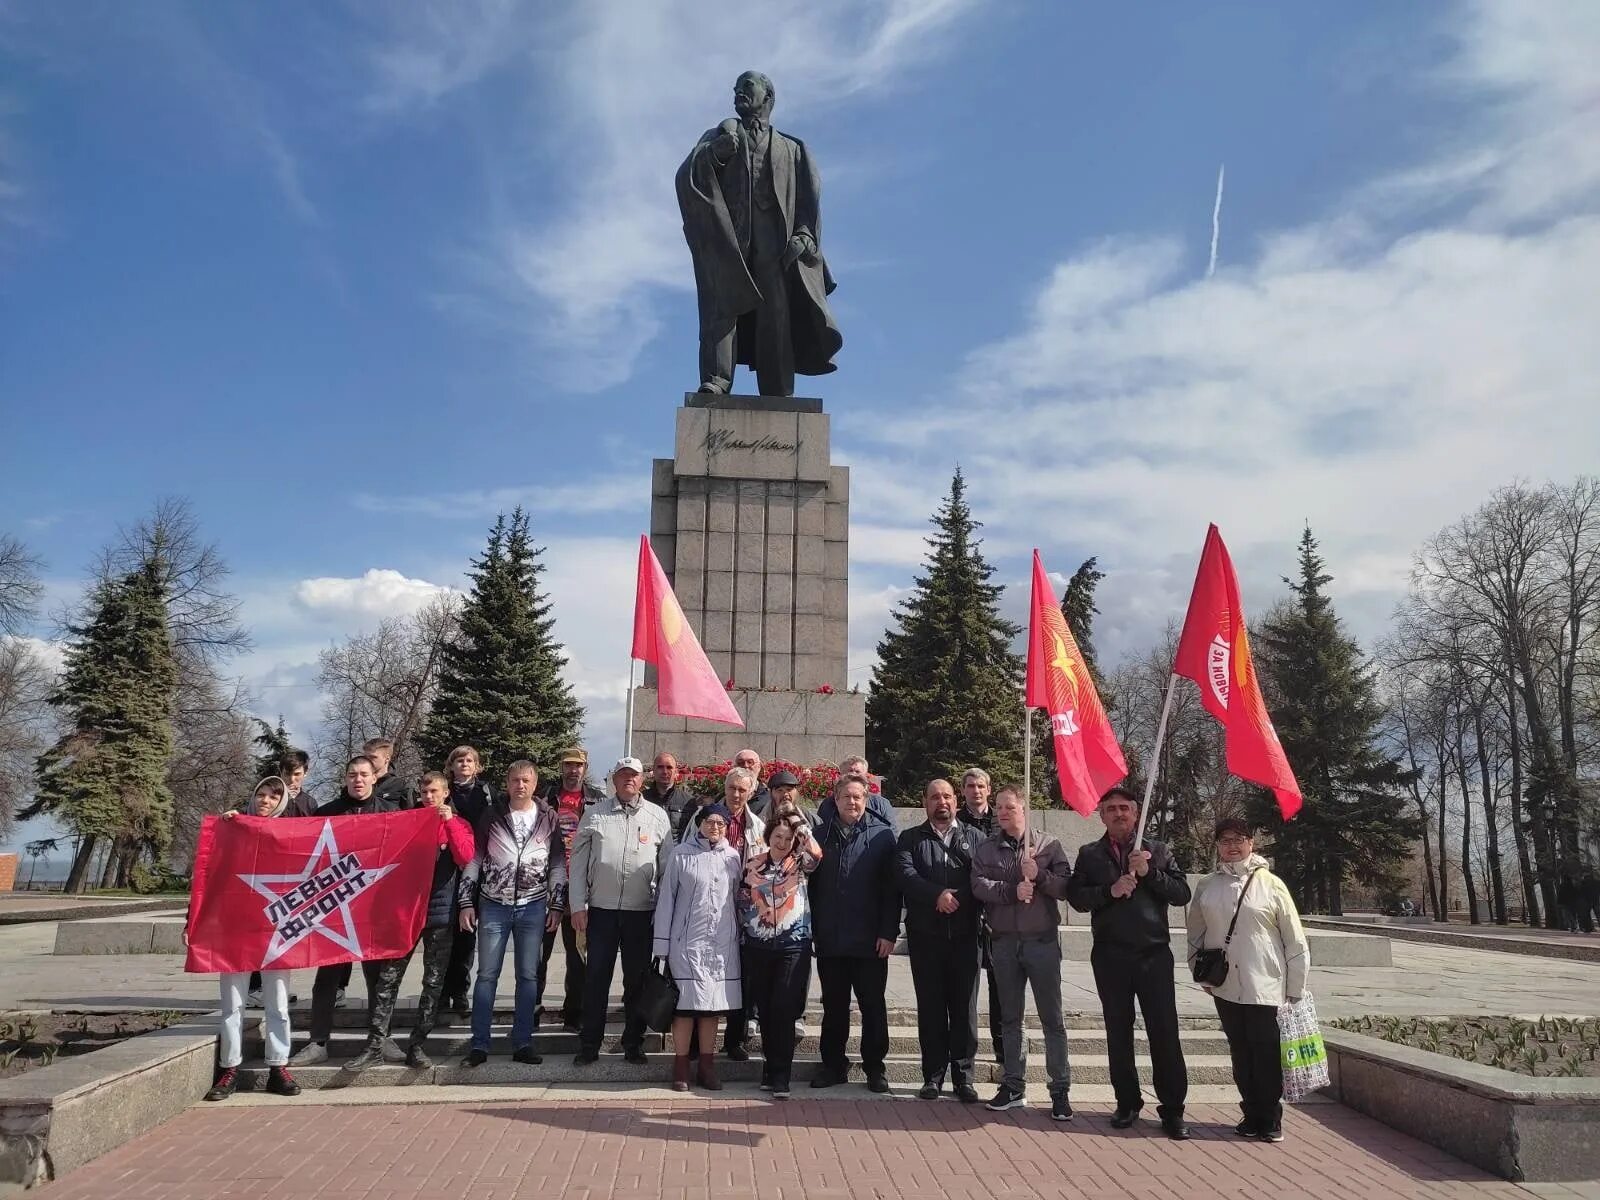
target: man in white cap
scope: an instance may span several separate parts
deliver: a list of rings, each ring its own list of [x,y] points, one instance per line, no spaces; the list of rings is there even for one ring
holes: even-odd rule
[[[626,1062],[645,1064],[643,1021],[634,1015],[634,1001],[649,964],[653,941],[653,918],[658,883],[673,845],[670,817],[664,809],[643,800],[643,764],[634,757],[618,759],[610,774],[614,795],[585,811],[573,842],[569,868],[569,903],[573,928],[589,940],[582,1019],[576,1065],[590,1065],[597,1061],[605,1029],[610,989],[619,952],[622,960],[625,1025],[621,1041]]]

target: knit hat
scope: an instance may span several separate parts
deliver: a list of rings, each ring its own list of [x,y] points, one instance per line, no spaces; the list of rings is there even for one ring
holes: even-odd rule
[[[726,823],[731,823],[731,813],[725,805],[719,802],[705,806],[695,815],[695,823],[697,828],[712,816],[719,817]]]

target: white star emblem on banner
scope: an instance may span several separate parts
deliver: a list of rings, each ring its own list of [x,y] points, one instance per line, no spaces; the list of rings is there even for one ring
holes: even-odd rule
[[[267,901],[269,906],[342,858],[330,821],[325,820],[322,831],[303,869],[297,875],[239,874],[238,878]],[[352,954],[358,962],[364,957],[357,930],[350,909],[350,900],[345,900],[324,916],[308,915],[306,930],[288,939],[281,938],[276,929],[263,960],[263,968],[313,933],[321,935]],[[362,867],[368,888],[394,869],[393,865],[378,867]],[[343,925],[343,933],[327,926],[337,917]]]

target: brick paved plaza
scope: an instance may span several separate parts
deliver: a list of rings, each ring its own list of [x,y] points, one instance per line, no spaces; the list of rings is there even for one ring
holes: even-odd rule
[[[1338,1105],[1324,1104],[1288,1112],[1284,1144],[1245,1143],[1230,1133],[1237,1111],[1230,1105],[1193,1106],[1194,1142],[1168,1143],[1150,1121],[1126,1133],[1110,1131],[1108,1106],[1096,1106],[1066,1126],[1052,1124],[1043,1108],[994,1115],[951,1102],[809,1100],[782,1104],[752,1100],[637,1099],[455,1104],[219,1106],[198,1108],[46,1188],[53,1200],[183,1200],[222,1197],[466,1200],[560,1197],[564,1200],[755,1200],[1038,1197],[1145,1198],[1219,1197],[1335,1198],[1597,1196],[1589,1185],[1517,1186],[1491,1177]]]

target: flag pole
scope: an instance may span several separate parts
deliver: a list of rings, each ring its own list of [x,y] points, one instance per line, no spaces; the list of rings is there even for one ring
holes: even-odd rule
[[[1032,796],[1031,781],[1032,738],[1031,729],[1031,710],[1025,701],[1023,709],[1024,717],[1024,753],[1023,774],[1024,794],[1027,806],[1031,809]]]
[[[1133,849],[1141,850],[1154,787],[1160,766],[1160,760],[1178,676],[1175,672],[1169,675],[1159,719],[1153,754],[1147,775],[1138,828]]]
[[[626,701],[626,724],[625,757],[632,757],[632,744],[634,729],[634,721],[636,660],[630,656],[630,667],[628,689]]]

